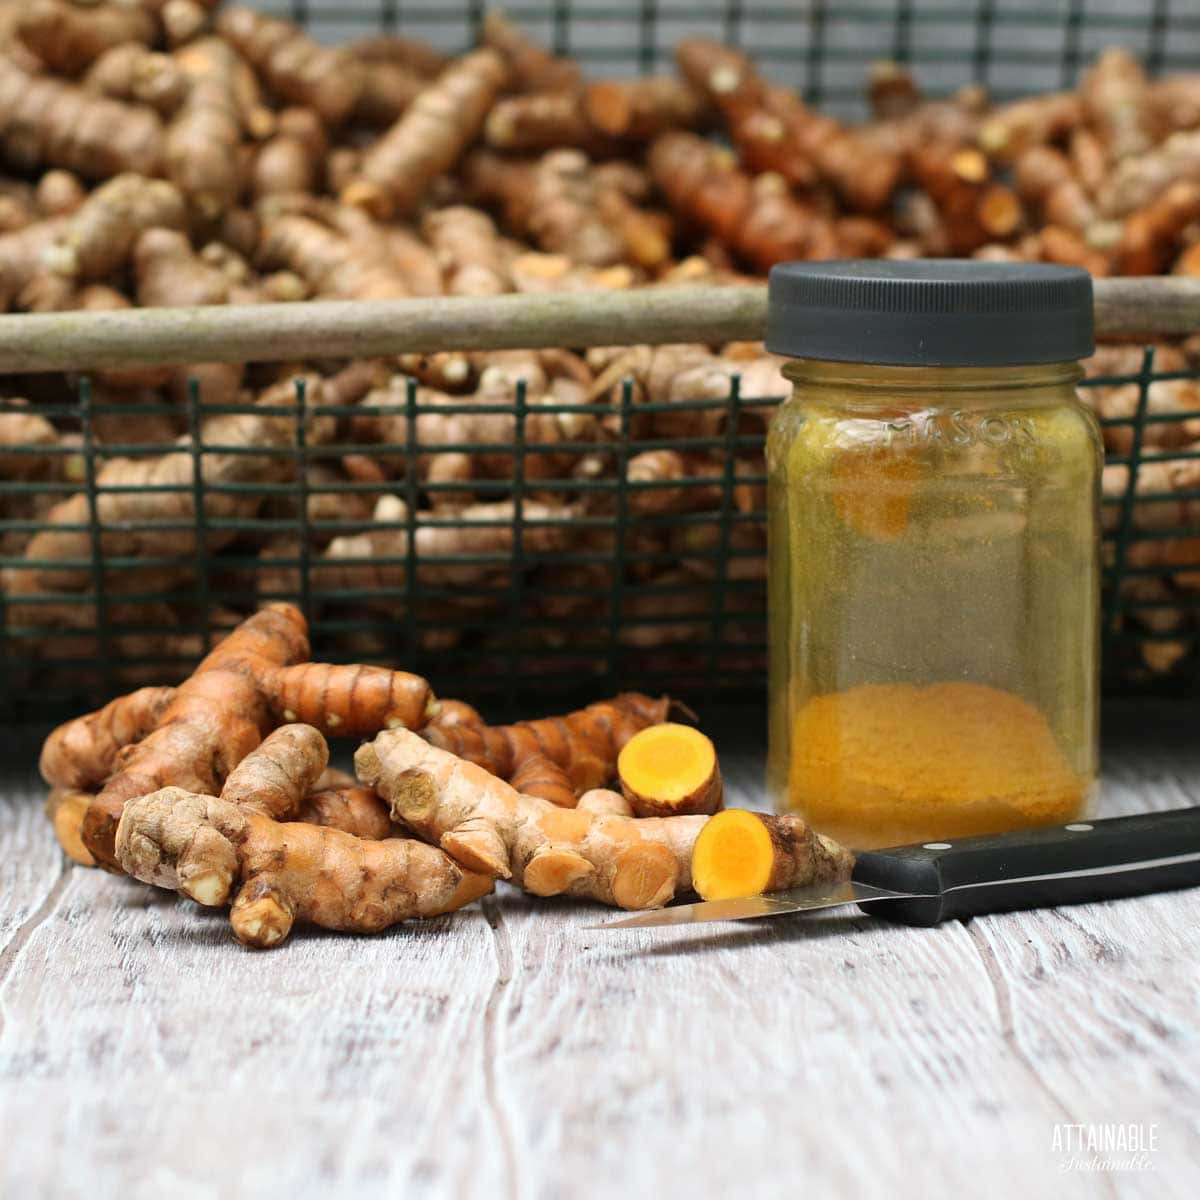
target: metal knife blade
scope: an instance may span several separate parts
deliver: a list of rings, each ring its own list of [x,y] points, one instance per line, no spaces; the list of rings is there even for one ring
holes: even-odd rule
[[[1200,806],[1153,812],[946,841],[937,841],[858,853],[851,882],[735,900],[704,902],[638,915],[600,927],[607,929],[687,924],[744,919],[880,901],[878,916],[910,925],[931,925],[952,919],[1027,908],[1053,907],[1200,886]]]
[[[678,925],[745,919],[848,906],[872,901],[926,899],[930,896],[890,890],[851,880],[834,885],[824,885],[744,898],[701,902],[656,910],[608,923],[589,927],[607,929]]]

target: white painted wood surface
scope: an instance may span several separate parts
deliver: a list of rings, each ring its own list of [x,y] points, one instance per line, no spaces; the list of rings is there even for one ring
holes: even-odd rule
[[[232,943],[225,920],[161,892],[63,864],[42,816],[31,735],[8,746],[0,812],[0,1197],[33,1197],[478,1197],[499,1200],[555,1200],[559,1197],[1056,1197],[1194,1197],[1200,1193],[1200,891],[909,930],[853,916],[609,935],[585,928],[605,911],[528,899],[508,889],[472,912],[368,939],[299,932],[283,950],[254,954]],[[1129,711],[1109,721],[1104,814],[1200,802],[1200,743],[1195,712],[1152,708],[1131,731]],[[1072,1171],[1054,1144],[1055,1124],[1140,1123],[1158,1139],[1147,1172]],[[760,749],[743,737],[722,748],[734,802],[759,797]]]

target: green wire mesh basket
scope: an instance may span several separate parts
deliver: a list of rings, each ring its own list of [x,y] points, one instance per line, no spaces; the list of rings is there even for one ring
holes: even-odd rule
[[[742,397],[736,380],[727,395],[688,404],[635,404],[628,382],[615,403],[586,410],[613,418],[603,439],[540,444],[525,437],[530,405],[519,385],[510,405],[464,404],[464,411],[512,413],[517,431],[511,445],[441,444],[438,451],[511,455],[511,476],[471,482],[480,499],[512,499],[512,520],[472,519],[420,505],[457,485],[418,480],[417,420],[429,408],[411,383],[402,403],[373,412],[402,418],[412,434],[399,444],[308,439],[315,418],[345,419],[361,409],[312,404],[300,382],[290,406],[204,405],[198,385],[190,388],[187,480],[139,488],[146,496],[183,497],[179,512],[114,526],[103,519],[104,498],[129,488],[97,483],[105,460],[163,454],[161,444],[96,444],[95,423],[115,413],[151,421],[169,405],[98,405],[85,378],[71,402],[39,409],[78,426],[79,439],[51,452],[75,457],[69,482],[0,482],[0,498],[85,496],[81,522],[54,527],[78,535],[79,557],[38,559],[17,553],[0,556],[9,580],[34,569],[50,584],[37,593],[0,596],[0,662],[7,706],[58,711],[145,683],[175,681],[258,601],[293,599],[310,619],[316,652],[333,660],[399,662],[436,678],[443,694],[461,694],[501,711],[531,699],[640,686],[667,689],[685,698],[761,696],[765,675],[765,531],[762,414],[781,397]],[[1200,500],[1200,489],[1155,491],[1154,470],[1200,458],[1200,451],[1146,445],[1146,431],[1169,421],[1200,421],[1200,413],[1150,413],[1150,386],[1184,373],[1155,371],[1152,346],[1136,375],[1092,378],[1083,387],[1133,386],[1139,398],[1133,415],[1104,422],[1127,431],[1128,453],[1108,455],[1120,486],[1105,489],[1105,664],[1109,686],[1186,689],[1196,684],[1200,577],[1200,525],[1178,523]],[[200,418],[251,412],[289,420],[293,432],[286,445],[250,448],[204,442]],[[708,455],[719,465],[670,481],[628,479],[631,457],[667,447]],[[387,484],[341,480],[312,487],[309,466],[350,454],[386,462],[399,481]],[[231,453],[283,461],[285,478],[274,482],[206,483],[207,464]],[[717,435],[667,439],[638,434],[633,418],[681,408],[707,413]],[[598,478],[529,478],[529,464],[541,455],[566,453],[603,459]],[[321,516],[317,498],[377,496],[383,491],[403,502],[369,516]],[[709,502],[696,512],[646,512],[645,495],[667,487],[704,493]],[[349,545],[366,530],[394,535],[394,545],[332,564],[324,548],[336,537]],[[446,554],[434,533],[502,528],[500,544]],[[39,533],[45,521],[5,517],[0,535]],[[136,540],[149,538],[171,552],[139,553]],[[230,499],[242,501],[241,513],[227,512]],[[548,500],[570,507],[546,513]]]
[[[1107,45],[1122,44],[1135,52],[1152,75],[1193,66],[1200,55],[1200,12],[1173,0],[978,0],[511,0],[502,6],[507,15],[556,52],[576,57],[594,72],[613,76],[646,74],[670,65],[673,45],[684,36],[707,36],[747,49],[768,74],[800,90],[806,100],[843,116],[863,116],[862,80],[867,65],[887,58],[914,65],[927,91],[948,93],[969,83],[984,83],[997,101],[1073,85],[1085,64]],[[324,0],[258,0],[250,6],[300,22],[322,41],[339,42],[378,30],[409,34],[455,52],[474,44],[489,3],[485,0]]]
[[[332,660],[396,662],[434,677],[441,693],[477,700],[492,714],[630,687],[668,690],[685,698],[763,698],[765,680],[764,412],[781,397],[742,396],[738,388],[695,404],[719,433],[680,441],[646,436],[635,417],[655,411],[624,387],[608,406],[605,436],[565,448],[527,439],[528,399],[519,387],[509,404],[475,409],[515,414],[512,445],[439,447],[506,456],[508,472],[471,486],[481,499],[512,498],[502,546],[445,556],[437,552],[441,531],[478,533],[489,525],[421,506],[454,484],[417,483],[419,396],[414,385],[392,412],[407,423],[404,443],[309,442],[308,423],[315,415],[344,420],[353,410],[312,404],[301,386],[277,415],[294,423],[285,445],[249,448],[206,443],[201,419],[248,408],[209,405],[196,384],[186,400],[187,477],[153,490],[181,500],[172,516],[148,514],[117,528],[104,518],[107,497],[127,489],[100,481],[106,461],[162,454],[162,445],[97,438],[97,424],[117,415],[151,423],[174,406],[101,404],[84,378],[67,390],[60,375],[19,379],[21,393],[39,396],[38,411],[76,432],[67,445],[4,450],[11,457],[62,456],[57,482],[33,479],[20,469],[0,478],[0,572],[45,569],[50,585],[0,594],[0,674],[5,714],[64,713],[143,683],[176,681],[239,618],[264,599],[294,599],[311,619],[315,654]],[[1134,14],[1123,0],[1069,0],[919,4],[911,0],[860,0],[854,3],[563,2],[510,5],[509,15],[557,49],[610,74],[635,74],[663,67],[680,36],[702,33],[746,46],[768,71],[834,111],[856,116],[864,68],[882,56],[913,62],[931,93],[983,81],[997,99],[1070,84],[1095,50],[1116,41],[1136,49],[1152,73],[1200,62],[1200,16],[1160,0]],[[1193,691],[1200,676],[1200,488],[1156,486],[1163,467],[1199,458],[1195,436],[1164,436],[1164,423],[1183,430],[1200,412],[1154,412],[1152,385],[1182,378],[1200,380],[1200,371],[1157,371],[1153,345],[1131,375],[1089,379],[1084,386],[1135,388],[1131,414],[1108,422],[1124,449],[1110,456],[1105,502],[1105,672],[1109,687]],[[255,7],[295,18],[331,42],[381,29],[411,33],[453,50],[473,42],[484,4],[383,3],[262,3]],[[369,480],[313,485],[308,467],[341,454],[390,463],[392,507],[366,516],[360,504],[381,490]],[[81,504],[72,555],[36,562],[18,547],[44,529],[48,502],[76,493]],[[668,445],[718,463],[667,483],[629,479],[628,464],[637,454]],[[331,538],[355,539],[367,529],[395,533],[395,551],[355,559],[356,572],[334,578],[323,554]],[[248,453],[284,464],[273,482],[210,483],[205,473],[217,456]],[[530,463],[565,449],[600,461],[594,478],[531,479]],[[646,496],[667,486],[707,496],[694,512],[655,512]],[[330,515],[328,499],[360,501],[359,515]],[[545,516],[546,497],[570,507]],[[148,531],[159,551],[138,551]]]

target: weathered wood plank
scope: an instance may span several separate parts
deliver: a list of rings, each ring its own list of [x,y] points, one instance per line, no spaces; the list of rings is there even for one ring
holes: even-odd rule
[[[1148,896],[1138,900],[984,919],[967,927],[993,980],[1002,1033],[1013,1054],[1027,1064],[1031,1083],[1062,1106],[1065,1121],[1086,1124],[1110,1122],[1156,1124],[1160,1148],[1154,1156],[1151,1177],[1120,1176],[1120,1195],[1196,1195],[1197,1148],[1200,1144],[1200,1089],[1196,1077],[1196,1015],[1200,1010],[1200,941],[1194,896]]]
[[[33,932],[49,915],[68,882],[69,872],[51,838],[48,842],[46,821],[42,813],[43,787],[29,764],[36,755],[37,737],[33,734],[23,743],[6,739],[0,743],[0,753],[6,761],[21,763],[21,767],[8,773],[0,793],[0,827],[4,852],[0,857],[0,963],[0,984],[13,969]],[[3,1026],[4,1010],[0,1006],[0,1032]]]
[[[0,315],[0,374],[200,362],[256,362],[365,357],[449,350],[560,347],[689,341],[710,343],[762,338],[766,327],[767,289],[762,284],[743,287],[672,287],[476,297],[435,297],[381,301],[313,301],[301,303]],[[1096,331],[1102,336],[1191,334],[1200,324],[1200,280],[1176,277],[1096,279]]]
[[[1059,1172],[1066,1159],[1053,1149],[1054,1126],[1061,1123],[1157,1121],[1163,1149],[1152,1181],[1159,1195],[1186,1195],[1194,1174],[1196,1096],[1181,1079],[1180,1062],[1197,1056],[1187,1037],[1197,1009],[1196,934],[1177,928],[1195,895],[1082,907],[1068,912],[1002,915],[934,930],[911,930],[843,916],[711,931],[630,932],[619,942],[594,933],[562,978],[576,932],[564,923],[570,917],[529,903],[525,920],[511,919],[516,957],[528,965],[521,996],[511,996],[501,1029],[510,1107],[521,1114],[521,1097],[570,1081],[549,1117],[522,1126],[528,1157],[544,1166],[543,1195],[563,1194],[579,1177],[611,1171],[632,1194],[724,1194],[758,1184],[803,1184],[805,1192],[860,1195],[903,1180],[903,1194],[964,1195],[1085,1195],[1124,1194],[1132,1176],[1110,1185],[1105,1177]],[[1116,761],[1118,787],[1105,812],[1134,808],[1146,789],[1129,786],[1140,768]],[[1113,930],[1109,944],[1148,947],[1146,952],[1115,951],[1118,971],[1098,952],[1091,927]],[[606,1131],[600,1144],[578,1139],[589,1128]],[[581,1010],[578,997],[589,991],[599,1001]]]
[[[490,1177],[502,1172],[502,1145],[486,1105],[483,1075],[488,1002],[496,977],[493,941],[482,913],[404,929],[384,938],[350,941],[320,936],[297,939],[283,955],[258,956],[231,944],[225,917],[203,915],[166,894],[78,869],[51,918],[40,924],[2,995],[8,1018],[0,1051],[4,1139],[22,1153],[6,1156],[3,1195],[92,1195],[99,1194],[164,1195],[186,1183],[200,1195],[258,1194],[327,1195],[341,1185],[369,1194],[381,1181],[393,1195],[425,1182],[449,1189],[465,1169]]]
[[[718,342],[762,336],[766,306],[766,288],[672,288],[510,295],[484,298],[436,297],[382,301],[315,301],[293,304],[130,309],[126,314],[73,312],[0,316],[0,374],[152,363],[299,361],[432,352],[451,348],[504,349],[691,341]]]
[[[0,788],[0,883],[3,887],[0,1057],[0,1194],[18,1196],[453,1196],[555,1200],[558,1196],[914,1193],[939,1196],[1192,1196],[1197,1187],[1200,976],[1195,892],[987,919],[931,930],[906,930],[854,916],[615,935],[586,929],[606,911],[528,899],[506,889],[481,910],[372,939],[301,933],[281,951],[256,955],[231,943],[225,921],[165,894],[80,869],[61,872],[33,788]],[[1183,721],[1164,742],[1115,738],[1106,765],[1108,811],[1192,803],[1200,789],[1200,752]],[[1161,1148],[1152,1175],[1065,1174],[1051,1143],[1056,1122],[1157,1122]],[[732,802],[761,801],[759,747],[739,742],[722,756]]]

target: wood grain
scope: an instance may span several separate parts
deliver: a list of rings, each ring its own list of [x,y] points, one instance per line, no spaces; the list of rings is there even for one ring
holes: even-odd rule
[[[122,312],[0,315],[0,374],[95,368],[119,365],[206,362],[310,361],[322,358],[360,358],[451,349],[494,349],[705,341],[716,342],[762,337],[766,308],[766,287],[706,288],[659,288],[618,291],[607,290],[486,297],[439,297],[370,302],[320,301],[288,304],[132,309]]]
[[[757,285],[742,287],[664,287],[484,297],[439,297],[370,302],[328,301],[283,304],[0,315],[0,374],[205,362],[263,362],[365,357],[457,350],[706,342],[762,339],[766,329],[767,288]],[[1095,280],[1096,329],[1101,336],[1185,335],[1200,329],[1200,279],[1147,277]]]
[[[928,1197],[1190,1197],[1196,1194],[1200,1063],[1195,1030],[1200,1004],[1200,932],[1194,892],[909,930],[854,916],[615,935],[586,928],[607,911],[501,893],[478,910],[370,939],[299,933],[282,951],[256,955],[231,942],[226,921],[164,893],[61,864],[40,811],[40,792],[29,771],[0,788],[0,1131],[0,1195],[19,1197],[437,1196],[494,1198],[922,1195]],[[1191,715],[1151,713],[1155,735],[1112,740],[1106,759],[1106,813],[1200,802],[1200,756]],[[1157,1122],[1160,1147],[1149,1175],[1064,1172],[1051,1144],[1055,1122]],[[734,734],[720,747],[731,800],[760,801],[760,751],[753,738]],[[30,762],[35,739],[0,746],[4,761]]]

